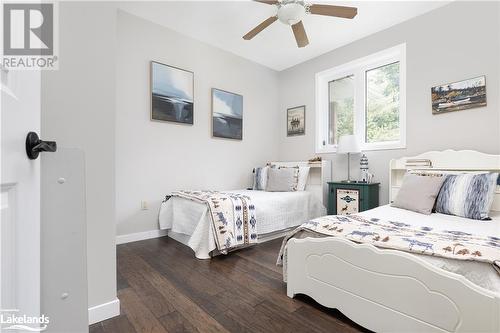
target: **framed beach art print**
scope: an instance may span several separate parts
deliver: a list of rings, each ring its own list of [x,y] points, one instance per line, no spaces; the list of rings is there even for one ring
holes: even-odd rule
[[[485,76],[479,76],[479,77],[451,83],[434,87],[431,89],[432,99],[432,113],[435,114],[458,111],[474,108],[483,107],[487,105],[486,96],[486,80]]]
[[[194,73],[189,71],[157,62],[151,60],[151,120],[156,121],[161,121],[188,124],[193,124],[194,116]]]
[[[215,88],[212,88],[212,133],[213,137],[242,140],[243,126],[243,96],[241,95]]]
[[[305,134],[305,105],[299,106],[287,109],[287,136],[296,136]]]

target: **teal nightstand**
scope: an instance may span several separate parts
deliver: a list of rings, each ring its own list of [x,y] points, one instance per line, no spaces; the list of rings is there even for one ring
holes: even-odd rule
[[[354,183],[340,182],[328,182],[329,191],[328,202],[328,215],[348,215],[353,214],[377,207],[379,204],[379,187],[380,183],[360,183],[352,182]]]

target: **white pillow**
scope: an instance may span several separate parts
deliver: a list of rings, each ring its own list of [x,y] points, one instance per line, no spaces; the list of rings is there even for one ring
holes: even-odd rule
[[[266,191],[273,192],[291,192],[297,190],[298,176],[298,168],[269,168],[268,173],[268,179],[267,184]]]
[[[270,165],[274,168],[277,167],[280,169],[284,169],[289,168],[298,169],[298,179],[296,191],[304,191],[306,187],[309,174],[310,170],[310,167],[288,166]]]
[[[404,209],[409,210],[428,215],[431,214],[436,201],[436,199],[447,176],[442,176],[439,174],[430,174],[422,175],[411,173],[405,173],[401,186],[394,201],[391,206]]]
[[[304,191],[306,187],[309,174],[310,170],[310,167],[299,167],[299,173],[298,178],[297,191]]]

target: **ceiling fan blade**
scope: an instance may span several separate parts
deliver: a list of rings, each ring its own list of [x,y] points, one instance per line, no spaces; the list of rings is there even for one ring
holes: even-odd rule
[[[258,25],[253,29],[243,36],[243,39],[248,40],[252,39],[253,38],[259,33],[270,25],[277,20],[277,17],[275,16],[271,16],[273,17],[270,17]]]
[[[297,46],[300,48],[307,46],[309,43],[307,35],[303,25],[302,21],[299,22],[291,26],[297,43]]]
[[[280,1],[274,0],[255,0],[253,1],[258,2],[270,5],[274,5],[278,3]]]
[[[313,4],[309,7],[311,14],[340,17],[351,19],[357,15],[357,8],[353,7],[348,7],[331,5]]]

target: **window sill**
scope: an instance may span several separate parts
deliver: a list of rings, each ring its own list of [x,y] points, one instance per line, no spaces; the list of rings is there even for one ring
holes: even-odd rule
[[[396,143],[398,144],[392,143],[391,144],[383,145],[366,145],[362,146],[361,151],[364,152],[372,151],[387,150],[399,150],[406,149],[406,145],[404,144]],[[315,152],[317,154],[326,154],[337,153],[337,148],[335,147],[316,147]]]
[[[390,143],[385,143],[387,144],[382,143],[374,144],[365,144],[361,146],[361,150],[364,151],[368,151],[389,150],[397,150],[406,149],[406,144],[399,142],[392,142]]]

